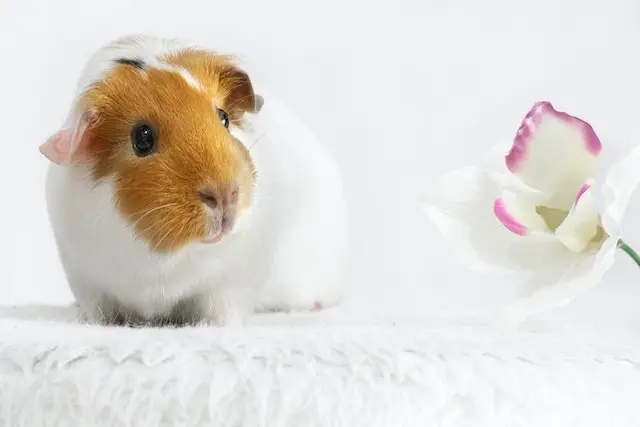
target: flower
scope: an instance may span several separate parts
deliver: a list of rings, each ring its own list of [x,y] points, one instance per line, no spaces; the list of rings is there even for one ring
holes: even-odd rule
[[[620,238],[620,223],[629,200],[640,180],[640,146],[609,170],[602,186],[597,186],[595,181],[602,145],[591,125],[580,119],[558,111],[548,101],[535,104],[522,121],[510,150],[495,148],[479,166],[457,169],[441,177],[423,199],[423,208],[453,246],[454,252],[473,270],[519,273],[527,276],[526,295],[505,308],[503,314],[509,322],[518,323],[530,315],[568,303],[578,294],[597,285],[613,263],[616,249],[621,248],[631,255],[636,255]]]

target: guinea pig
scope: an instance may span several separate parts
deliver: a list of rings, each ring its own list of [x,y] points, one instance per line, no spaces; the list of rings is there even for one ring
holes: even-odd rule
[[[329,152],[287,107],[264,92],[254,90],[254,83],[232,58],[181,40],[137,34],[113,40],[94,53],[81,73],[76,93],[65,122],[39,149],[49,162],[45,188],[48,213],[60,260],[71,290],[87,321],[105,324],[169,323],[173,324],[240,325],[256,310],[317,310],[338,304],[344,296],[348,241],[347,212],[340,171]]]

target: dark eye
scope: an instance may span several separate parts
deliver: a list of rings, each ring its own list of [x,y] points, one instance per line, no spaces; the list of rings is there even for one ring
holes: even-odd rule
[[[135,153],[138,157],[144,157],[156,152],[156,139],[152,128],[146,124],[139,124],[134,126],[131,137],[133,149]]]
[[[230,123],[229,118],[227,114],[224,110],[220,109],[217,109],[218,114],[221,121],[225,128],[228,128]]]

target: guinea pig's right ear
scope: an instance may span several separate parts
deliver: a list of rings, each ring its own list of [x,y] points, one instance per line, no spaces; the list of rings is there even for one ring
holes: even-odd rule
[[[40,152],[49,160],[58,165],[67,165],[75,160],[86,144],[89,138],[90,126],[92,121],[90,113],[79,114],[78,118],[71,122],[73,126],[65,127],[49,137],[46,142],[39,147]]]
[[[264,104],[264,100],[263,96],[259,95],[260,94],[255,94],[255,106],[254,108],[256,113],[259,112]]]
[[[264,102],[264,98],[260,95],[255,93],[250,77],[245,71],[231,64],[227,64],[223,69],[221,76],[222,83],[229,89],[225,104],[230,107],[227,112],[233,121],[239,120],[245,112],[257,113],[262,109]]]

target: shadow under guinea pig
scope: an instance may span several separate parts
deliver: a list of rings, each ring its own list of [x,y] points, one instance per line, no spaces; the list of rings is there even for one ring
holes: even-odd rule
[[[7,320],[36,321],[51,321],[67,323],[75,323],[80,324],[87,323],[78,305],[74,303],[66,306],[60,305],[33,304],[29,305],[7,306],[0,306],[0,319]],[[118,313],[114,318],[105,319],[104,326],[145,327],[155,327],[170,326],[174,327],[187,326],[191,326],[193,322],[172,312],[171,315],[148,320],[140,318],[131,313],[123,314]],[[176,307],[175,313],[181,313],[180,307]]]
[[[41,321],[50,321],[67,323],[88,324],[79,306],[74,303],[67,305],[57,305],[37,304],[10,306],[0,306],[0,320]],[[99,323],[103,326],[140,328],[145,327],[155,328],[160,327],[188,327],[197,325],[197,319],[193,319],[189,314],[193,311],[184,306],[189,302],[182,302],[177,304],[169,314],[150,319],[143,318],[132,311],[128,310],[117,311],[112,316],[106,317]]]
[[[78,305],[74,303],[65,305],[31,304],[27,305],[5,306],[0,305],[0,320],[41,321],[81,324],[87,323]],[[319,312],[298,312],[274,311],[256,312],[248,322],[247,326],[261,327],[289,327],[322,326],[327,322],[326,314],[330,318],[332,313],[336,309]],[[105,322],[103,326],[118,327],[130,327],[134,328],[147,327],[170,327],[175,328],[195,326],[193,320],[181,315],[186,311],[179,304],[169,316],[148,320],[135,317],[130,314],[126,316],[119,315]]]

